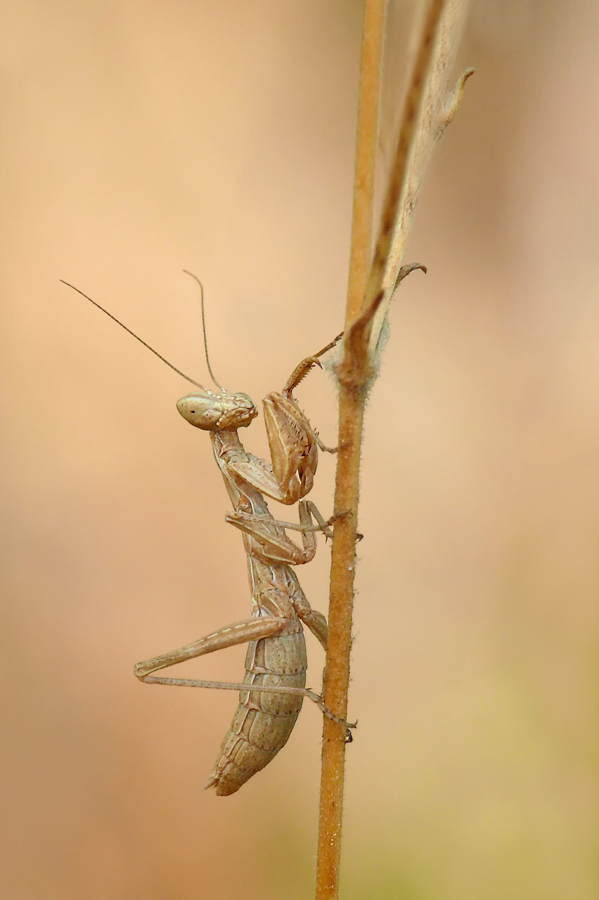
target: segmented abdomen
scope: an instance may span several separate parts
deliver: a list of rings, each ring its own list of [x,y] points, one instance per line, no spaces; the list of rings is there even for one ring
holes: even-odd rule
[[[250,692],[240,694],[240,702],[230,728],[222,743],[220,753],[204,788],[215,787],[217,795],[228,795],[235,792],[256,773],[266,766],[286,743],[292,731],[302,706],[303,697],[286,694]],[[297,687],[305,687],[307,661],[304,635],[301,623],[296,619],[291,619],[281,635],[250,643],[246,657],[246,672],[244,683]]]

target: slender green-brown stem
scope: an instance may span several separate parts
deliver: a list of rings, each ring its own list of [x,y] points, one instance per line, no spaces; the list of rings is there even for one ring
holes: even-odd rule
[[[351,510],[351,515],[342,516],[335,522],[332,558],[328,648],[324,691],[325,705],[341,717],[346,717],[349,680],[349,663],[351,639],[360,454],[365,392],[340,382],[339,448],[336,481],[335,510]],[[347,328],[360,316],[371,260],[374,179],[385,9],[385,0],[367,0],[365,7],[352,230],[351,256],[346,319]],[[331,720],[324,720],[318,854],[316,882],[316,900],[333,900],[338,897],[345,760],[345,730]]]

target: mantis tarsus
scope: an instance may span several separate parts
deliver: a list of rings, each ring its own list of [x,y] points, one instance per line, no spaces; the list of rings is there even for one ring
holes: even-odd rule
[[[188,645],[135,665],[135,676],[147,683],[241,690],[238,708],[206,786],[215,788],[218,795],[232,794],[266,765],[287,742],[299,714],[305,695],[316,702],[325,714],[348,727],[324,708],[321,697],[305,687],[307,662],[303,625],[308,627],[326,650],[327,624],[325,616],[311,607],[291,567],[312,561],[316,548],[316,530],[330,535],[329,526],[333,520],[325,521],[312,502],[302,499],[311,490],[318,460],[318,448],[333,452],[322,443],[293,398],[292,391],[324,354],[336,344],[341,335],[317,354],[302,361],[293,372],[281,393],[273,392],[264,397],[263,406],[272,464],[246,452],[239,438],[238,428],[248,426],[258,413],[247,394],[226,392],[215,380],[219,392],[210,391],[176,370],[200,389],[177,402],[179,412],[191,424],[210,433],[215,456],[233,507],[225,520],[242,531],[252,595],[252,617],[225,626]],[[244,683],[224,683],[154,676],[155,671],[240,643],[248,643]],[[298,502],[299,524],[276,521],[270,514],[264,495],[288,505]],[[302,549],[285,534],[288,527],[302,532]],[[154,349],[124,327],[154,353]],[[207,365],[214,380],[206,351]]]

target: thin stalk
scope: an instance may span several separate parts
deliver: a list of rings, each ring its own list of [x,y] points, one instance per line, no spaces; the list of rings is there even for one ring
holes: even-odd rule
[[[332,555],[328,647],[324,690],[325,706],[342,718],[347,717],[347,706],[353,601],[360,457],[365,391],[356,390],[354,385],[340,383],[339,447],[334,510],[352,510],[351,514],[341,517],[335,522]],[[371,260],[374,181],[386,0],[366,0],[364,23],[352,227],[351,254],[346,317],[346,328],[350,328],[359,316],[363,303]],[[322,770],[315,900],[333,900],[338,897],[345,760],[345,736],[343,728],[325,717],[323,727]]]
[[[473,71],[469,69],[462,75],[453,91],[448,94],[447,83],[466,9],[467,0],[429,0],[423,17],[406,94],[398,140],[374,255],[371,263],[374,176],[380,100],[385,10],[385,0],[366,0],[359,104],[350,268],[343,357],[335,369],[339,387],[339,444],[334,508],[336,512],[350,511],[335,522],[332,551],[328,643],[324,693],[324,705],[341,718],[347,718],[362,434],[366,399],[377,373],[381,341],[389,303],[399,281],[411,270],[424,267],[417,264],[401,267],[403,251],[423,175],[433,147],[459,108],[465,81]],[[345,732],[337,723],[324,718],[321,787],[316,887],[316,900],[337,900],[339,887],[345,761]]]

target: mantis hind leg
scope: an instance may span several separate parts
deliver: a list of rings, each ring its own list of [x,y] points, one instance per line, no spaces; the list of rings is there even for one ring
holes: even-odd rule
[[[251,618],[226,626],[211,633],[193,643],[135,665],[134,673],[138,679],[145,683],[241,691],[245,692],[291,694],[308,698],[313,701],[324,715],[336,722],[350,728],[355,727],[336,716],[326,708],[321,695],[307,688],[261,685],[253,686],[247,683],[217,682],[192,679],[183,679],[154,676],[154,672],[209,653],[232,646],[275,636],[285,629],[287,622],[285,618],[266,617],[262,618]]]

